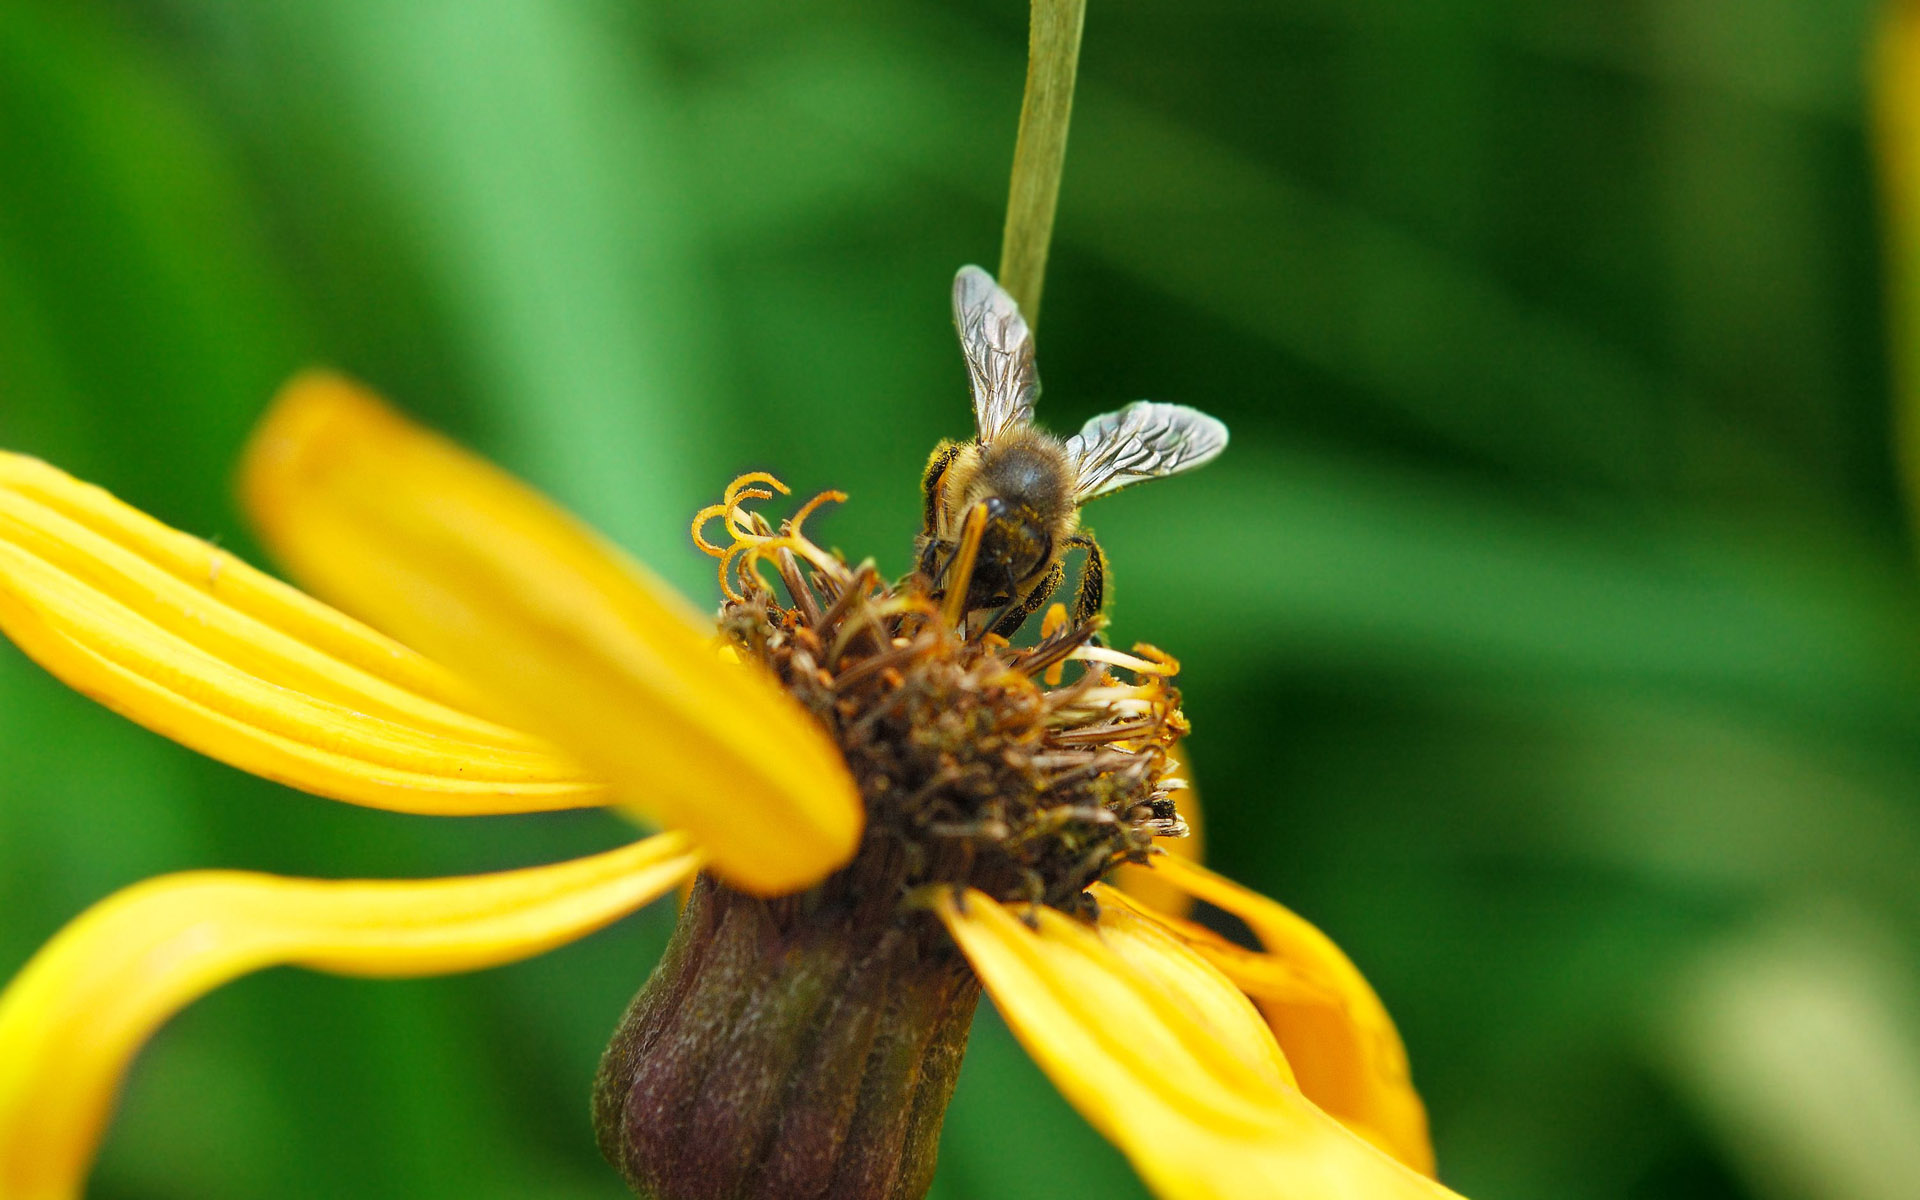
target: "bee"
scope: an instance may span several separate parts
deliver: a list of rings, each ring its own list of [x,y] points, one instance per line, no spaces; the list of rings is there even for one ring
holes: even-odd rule
[[[1086,552],[1072,610],[1076,624],[1092,618],[1103,606],[1108,571],[1105,556],[1090,532],[1079,526],[1079,507],[1087,501],[1146,480],[1184,472],[1212,460],[1228,445],[1228,431],[1220,421],[1186,406],[1140,401],[1089,420],[1077,434],[1063,440],[1033,425],[1033,407],[1039,391],[1032,333],[1012,297],[982,268],[966,265],[956,275],[952,294],[953,316],[968,369],[977,436],[969,442],[943,441],[930,456],[923,479],[924,520],[916,545],[920,572],[932,582],[936,598],[957,585],[967,590],[961,611],[995,610],[986,626],[1001,636],[1012,636],[1063,584],[1066,552],[1076,548]],[[969,518],[982,524],[972,569],[964,582],[951,580]]]

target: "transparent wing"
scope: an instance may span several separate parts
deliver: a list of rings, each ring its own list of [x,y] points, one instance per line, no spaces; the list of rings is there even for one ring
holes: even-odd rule
[[[1067,452],[1076,472],[1076,504],[1144,480],[1172,475],[1202,465],[1217,456],[1228,444],[1228,430],[1220,421],[1187,406],[1138,400],[1115,412],[1092,418],[1067,443]]]
[[[953,313],[969,372],[977,431],[982,441],[990,441],[1014,426],[1030,423],[1038,386],[1032,335],[1013,298],[983,269],[971,265],[960,268],[953,285]]]

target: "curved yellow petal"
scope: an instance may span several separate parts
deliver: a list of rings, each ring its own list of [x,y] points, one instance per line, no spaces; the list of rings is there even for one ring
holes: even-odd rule
[[[1274,1080],[1297,1088],[1297,1080],[1263,1017],[1226,975],[1184,945],[1176,933],[1159,923],[1152,913],[1142,912],[1105,885],[1096,885],[1088,890],[1099,905],[1099,929],[1107,948],[1125,962],[1146,985],[1160,989],[1159,1002],[1165,1012],[1169,996],[1185,1018],[1215,1033],[1223,1044],[1232,1047]]]
[[[1129,896],[1155,912],[1179,918],[1189,916],[1194,899],[1186,892],[1170,883],[1149,865],[1123,864],[1113,874],[1112,883]],[[1187,837],[1156,838],[1156,846],[1171,855],[1197,862],[1204,861],[1204,830],[1203,809],[1197,789],[1193,784],[1189,757],[1182,742],[1169,749],[1169,755],[1178,764],[1180,776],[1188,782],[1188,787],[1177,793],[1177,807],[1188,828]]]
[[[864,814],[848,769],[824,731],[767,677],[714,662],[712,636],[671,592],[612,547],[518,482],[398,415],[358,387],[336,377],[310,374],[289,384],[256,434],[243,469],[242,495],[265,540],[299,580],[490,689],[522,719],[612,778],[623,800],[644,806],[658,821],[695,832],[721,875],[745,890],[776,894],[804,886],[847,861],[858,843]]]
[[[526,958],[585,935],[650,901],[698,867],[698,855],[684,834],[671,833],[578,861],[493,875],[425,881],[322,882],[235,872],[197,872],[154,879],[112,896],[78,918],[42,949],[0,996],[0,1195],[10,1200],[67,1200],[78,1196],[129,1060],[162,1023],[191,1001],[240,975],[275,965],[298,965],[341,974],[396,977],[460,972]]]
[[[1394,1160],[1317,1108],[1291,1083],[1267,1029],[1233,985],[1183,944],[1121,905],[1106,908],[1097,931],[1048,908],[1023,910],[1037,928],[977,891],[943,899],[936,908],[1020,1041],[1070,1102],[1129,1158],[1155,1194],[1180,1200],[1220,1200],[1257,1197],[1278,1200],[1430,1200],[1454,1194]]]
[[[483,719],[465,684],[411,651],[242,563],[223,550],[172,529],[38,460],[0,451],[0,629],[57,678],[140,724],[228,764],[312,793],[380,808],[435,814],[523,812],[604,804],[610,795],[603,782],[543,741]]]
[[[1162,855],[1154,865],[1173,884],[1243,920],[1267,952],[1251,951],[1191,922],[1152,913],[1255,1000],[1265,1014],[1305,1093],[1313,1102],[1414,1169],[1432,1175],[1434,1161],[1425,1108],[1411,1082],[1405,1048],[1392,1021],[1375,992],[1345,954],[1313,925],[1270,899],[1192,862]]]

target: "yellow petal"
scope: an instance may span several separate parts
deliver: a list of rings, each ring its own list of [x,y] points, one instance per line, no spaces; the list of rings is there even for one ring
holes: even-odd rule
[[[1883,3],[1871,61],[1872,125],[1884,217],[1887,258],[1887,304],[1892,334],[1889,345],[1894,379],[1894,419],[1896,439],[1909,505],[1920,514],[1920,6],[1910,3]]]
[[[154,879],[110,897],[74,921],[34,957],[0,997],[0,1195],[9,1200],[67,1200],[78,1196],[129,1060],[162,1023],[192,1000],[243,974],[275,965],[298,965],[341,974],[398,977],[466,971],[526,958],[587,934],[655,898],[697,867],[699,857],[684,834],[673,833],[568,863],[485,876],[412,882],[321,882],[235,872],[197,872]]]
[[[312,374],[289,384],[256,435],[243,471],[243,498],[268,544],[302,583],[484,685],[523,720],[612,778],[622,797],[665,824],[694,831],[722,876],[743,889],[772,894],[804,886],[847,861],[858,842],[864,813],[843,759],[819,725],[763,674],[714,662],[711,629],[636,564],[523,485],[403,418],[344,379]]]
[[[1308,1098],[1416,1170],[1432,1175],[1434,1162],[1425,1109],[1411,1082],[1404,1044],[1378,996],[1343,952],[1317,928],[1277,903],[1199,865],[1170,857],[1155,858],[1155,866],[1171,883],[1243,920],[1267,953],[1245,949],[1196,924],[1152,913],[1259,1003]]]
[[[1155,912],[1179,918],[1189,916],[1194,900],[1188,893],[1171,884],[1150,866],[1124,864],[1112,875],[1112,882],[1122,891]],[[1204,832],[1203,811],[1198,792],[1193,783],[1189,756],[1182,743],[1170,748],[1169,755],[1178,764],[1180,776],[1190,785],[1176,794],[1178,811],[1188,826],[1188,836],[1156,839],[1155,845],[1168,854],[1197,862],[1204,861]]]
[[[1139,978],[1173,996],[1180,1012],[1199,1026],[1213,1031],[1224,1045],[1234,1048],[1274,1080],[1297,1088],[1297,1081],[1265,1020],[1230,978],[1184,945],[1177,934],[1121,898],[1105,885],[1096,885],[1088,891],[1100,905],[1099,928],[1105,945],[1134,971]],[[1160,1008],[1169,1012],[1163,996]]]
[[[434,814],[521,812],[604,804],[610,793],[601,781],[545,742],[478,717],[479,705],[458,679],[390,640],[240,562],[216,547],[174,530],[36,459],[0,452],[0,629],[60,680],[146,727],[217,759],[308,792],[375,807]]]
[[[1452,1196],[1451,1192],[1394,1160],[1317,1108],[1292,1085],[1263,1023],[1232,984],[1185,946],[1120,905],[1106,908],[1097,932],[1051,909],[1027,910],[1037,929],[978,891],[942,899],[937,910],[1018,1038],[1069,1101],[1128,1157],[1156,1195],[1184,1200],[1262,1197],[1280,1200],[1393,1200]]]
[[[1874,106],[1874,128],[1886,213],[1896,252],[1896,267],[1906,268],[1920,249],[1920,79],[1915,76],[1920,64],[1920,9],[1911,3],[1892,3],[1883,5],[1870,64]]]

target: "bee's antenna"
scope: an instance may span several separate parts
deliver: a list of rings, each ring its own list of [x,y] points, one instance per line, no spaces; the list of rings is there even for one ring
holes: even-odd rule
[[[983,501],[972,506],[967,515],[955,553],[948,565],[943,615],[948,625],[958,628],[966,615],[966,606],[972,574],[988,517],[988,505]]]

